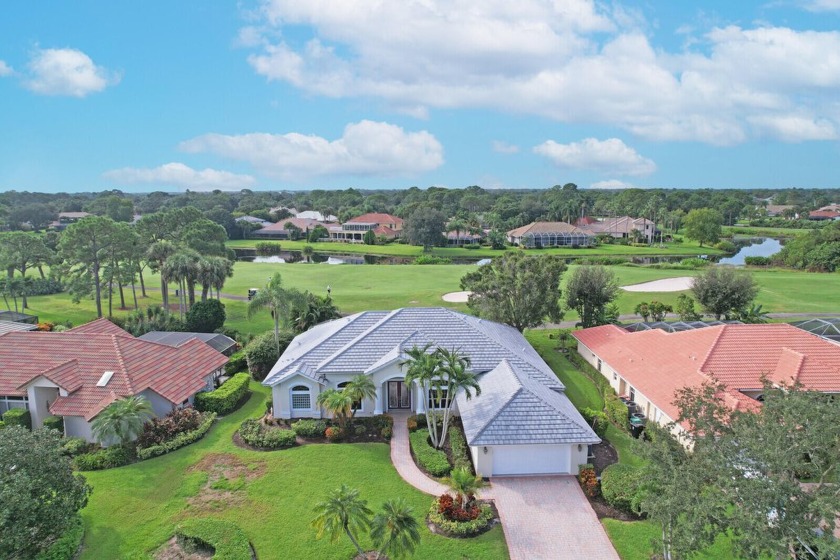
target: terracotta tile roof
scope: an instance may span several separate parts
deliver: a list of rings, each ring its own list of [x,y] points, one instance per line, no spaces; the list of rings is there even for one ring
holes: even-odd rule
[[[131,337],[132,335],[107,319],[103,317],[70,329],[66,332],[79,333],[112,334],[120,336],[126,336]]]
[[[137,339],[127,334],[106,334],[73,330],[61,333],[41,332],[13,332],[0,337],[0,395],[20,396],[25,394],[25,386],[37,377],[43,376],[67,391],[69,396],[56,398],[50,409],[53,414],[92,417],[100,411],[113,392],[118,397],[135,395],[149,389],[175,404],[182,402],[205,386],[204,378],[225,364],[228,358],[197,339],[193,339],[177,348]],[[114,371],[113,376],[104,387],[96,387],[105,371]]]
[[[372,230],[377,236],[383,235],[387,237],[395,237],[400,233],[391,228],[383,225],[380,225]]]
[[[835,219],[840,217],[840,212],[836,211],[827,210],[809,211],[809,218],[830,219]]]
[[[286,231],[286,224],[290,223],[304,231],[313,229],[317,226],[329,227],[330,224],[312,219],[291,217],[293,218],[287,218],[266,226],[259,230],[259,234],[263,234],[267,232],[271,232]]]
[[[387,226],[402,225],[404,221],[400,218],[386,213],[368,213],[355,217],[344,223],[373,223]]]
[[[529,233],[537,234],[548,233],[576,233],[588,235],[590,234],[577,227],[565,222],[531,222],[533,223],[508,231],[507,235],[513,237],[521,237]]]
[[[613,325],[592,328],[572,333],[575,337],[671,418],[676,418],[678,412],[672,403],[676,390],[682,387],[697,386],[711,379],[716,379],[728,387],[727,402],[734,407],[752,407],[757,403],[739,391],[762,389],[762,375],[776,383],[799,381],[807,388],[825,392],[840,392],[840,346],[787,324],[772,324],[754,325],[729,324],[695,330],[669,333],[658,329],[631,333]]]

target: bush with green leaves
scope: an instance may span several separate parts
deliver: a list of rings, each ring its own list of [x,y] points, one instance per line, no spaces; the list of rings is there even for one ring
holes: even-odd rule
[[[279,357],[295,336],[290,332],[281,331],[279,334],[280,344],[279,353],[275,341],[273,332],[267,332],[254,338],[245,349],[245,353],[247,362],[248,369],[253,379],[257,381],[262,381],[277,361]]]
[[[64,291],[64,287],[60,280],[53,278],[27,278],[27,281],[24,285],[24,290],[27,296],[50,295],[60,293]]]
[[[195,442],[202,438],[209,430],[212,426],[216,418],[216,413],[212,412],[206,412],[201,415],[202,417],[201,423],[193,430],[180,433],[173,438],[154,445],[143,447],[138,446],[136,451],[138,459],[143,460],[162,455],[168,453]]]
[[[452,469],[446,455],[443,451],[433,448],[429,441],[429,433],[428,429],[419,429],[409,435],[410,445],[412,451],[420,467],[433,476],[438,477],[442,477],[448,475]]]
[[[448,535],[454,537],[469,537],[476,536],[484,532],[490,525],[494,519],[494,515],[492,509],[488,504],[482,503],[479,504],[479,514],[477,518],[469,521],[454,521],[446,518],[444,514],[440,512],[439,500],[434,500],[429,512],[428,519]]]
[[[216,299],[209,299],[202,301],[198,301],[192,305],[186,315],[185,322],[187,332],[213,333],[223,325],[226,318],[225,305]]]
[[[247,537],[241,528],[231,522],[212,518],[191,518],[180,523],[176,529],[176,536],[198,545],[212,548],[214,552],[213,556],[214,560],[249,560],[253,558],[250,544]]]
[[[73,560],[79,550],[84,534],[84,526],[81,517],[77,515],[72,523],[62,536],[52,543],[48,548],[37,555],[34,560]]]
[[[209,412],[213,412],[220,415],[225,415],[230,413],[236,409],[248,391],[250,382],[250,377],[248,373],[241,372],[230,378],[217,389],[213,391],[197,393],[194,398],[194,405],[196,410]]]
[[[259,419],[251,418],[244,420],[240,426],[239,433],[241,437],[247,444],[260,449],[280,449],[294,446],[296,442],[296,434],[293,430],[271,427],[267,426],[261,423]]]
[[[255,242],[255,250],[258,255],[269,256],[278,255],[282,252],[281,243],[263,241]]]
[[[629,512],[638,513],[640,501],[641,470],[636,467],[621,463],[616,463],[607,467],[601,474],[601,493],[608,504],[618,509]]]
[[[621,400],[614,396],[610,395],[605,400],[605,413],[608,420],[617,426],[625,430],[629,429],[629,411],[627,406]]]
[[[448,434],[452,457],[452,469],[466,469],[471,472],[473,472],[469,449],[464,435],[461,429],[455,425],[449,428]]]
[[[3,414],[3,420],[6,426],[20,426],[31,429],[31,416],[28,410],[21,408],[13,408]]]
[[[5,427],[5,421],[4,423],[1,419],[0,422],[0,430],[4,429]]]
[[[600,411],[599,411],[587,407],[580,409],[581,416],[583,416],[587,423],[599,437],[603,439],[605,436],[609,421],[606,414]]]
[[[309,438],[317,438],[324,437],[324,434],[327,427],[326,422],[322,420],[304,419],[296,422],[291,426],[292,430],[299,436]]]
[[[72,437],[64,439],[62,446],[62,454],[66,456],[73,457],[77,456],[88,451],[91,444],[81,437]]]
[[[744,260],[746,266],[769,266],[772,261],[770,257],[756,256],[747,256]]]
[[[85,471],[101,470],[123,466],[131,463],[134,459],[134,454],[129,447],[115,445],[110,447],[87,453],[76,456],[73,461],[73,465],[78,470]]]
[[[230,356],[228,362],[225,366],[225,373],[228,375],[232,375],[247,370],[247,361],[244,350],[240,350]]]
[[[64,434],[64,424],[63,417],[57,416],[47,416],[43,421],[43,427],[46,429],[52,429]]]

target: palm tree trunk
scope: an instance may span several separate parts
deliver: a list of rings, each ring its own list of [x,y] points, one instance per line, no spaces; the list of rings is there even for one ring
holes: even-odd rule
[[[189,307],[195,304],[195,282],[189,278],[186,282],[188,290],[189,302]]]
[[[97,312],[97,317],[100,318],[103,316],[102,312],[101,297],[101,281],[99,271],[99,264],[96,260],[93,265],[93,274],[95,286],[95,297]]]
[[[160,270],[161,278],[161,289],[163,305],[167,312],[169,312],[168,287],[168,283],[163,273],[162,264]]]
[[[202,290],[201,301],[204,302],[207,300],[208,292],[210,288],[209,284],[203,284],[202,286]]]
[[[108,280],[108,316],[112,318],[112,313],[113,291],[113,276],[111,275]]]
[[[274,318],[274,336],[276,348],[279,356],[279,314],[276,310],[272,310]]]
[[[362,549],[357,541],[353,536],[348,527],[345,524],[344,528],[346,533],[356,548],[359,554],[364,554],[364,550]]]
[[[136,288],[135,283],[133,277],[132,279],[131,286],[134,305],[134,310],[138,309],[138,304],[137,299]]]

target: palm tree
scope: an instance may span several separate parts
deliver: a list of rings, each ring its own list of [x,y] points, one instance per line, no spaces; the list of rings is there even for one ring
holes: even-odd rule
[[[162,240],[156,242],[149,246],[145,256],[146,259],[152,269],[161,272],[161,289],[163,306],[168,312],[169,308],[168,285],[168,280],[162,272],[166,260],[174,254],[177,250],[174,244],[166,240]]]
[[[161,276],[165,278],[167,283],[171,281],[177,281],[179,284],[179,303],[181,319],[183,320],[185,311],[187,306],[187,298],[186,293],[188,285],[195,279],[200,257],[195,251],[187,250],[183,250],[171,255],[164,264],[161,270]]]
[[[769,322],[769,317],[767,312],[763,311],[761,304],[753,304],[748,307],[746,307],[737,312],[737,316],[740,321],[750,324],[761,324]]]
[[[231,277],[233,273],[232,265],[230,261],[224,257],[212,256],[207,257],[201,257],[197,264],[196,279],[198,283],[202,285],[202,290],[201,301],[207,301],[208,293],[212,296],[211,289],[217,289],[217,296],[227,277]]]
[[[315,506],[314,511],[317,515],[311,524],[317,531],[316,538],[321,538],[325,533],[329,534],[331,542],[337,542],[342,533],[346,534],[356,548],[359,554],[365,554],[354,534],[371,526],[370,516],[373,512],[368,508],[365,500],[360,499],[358,490],[342,485],[340,488],[329,493],[326,499]]]
[[[462,467],[452,471],[449,478],[445,479],[445,482],[453,492],[460,503],[462,510],[466,508],[467,503],[469,496],[475,495],[476,491],[485,485],[481,477],[476,476],[467,468]]]
[[[234,270],[232,261],[223,257],[210,257],[208,258],[216,262],[215,273],[211,286],[216,290],[216,299],[220,299],[220,290],[222,289],[227,278],[233,277]]]
[[[415,383],[421,387],[424,395],[429,395],[433,384],[436,380],[440,366],[440,356],[435,352],[428,352],[432,345],[428,344],[422,348],[416,346],[406,351],[407,359],[400,362],[400,368],[406,368],[405,381],[406,385],[410,386]],[[435,449],[439,447],[438,441],[437,426],[435,419],[435,412],[426,406],[426,416],[431,441]]]
[[[450,220],[446,227],[448,232],[451,231],[456,231],[456,237],[455,244],[456,246],[460,244],[460,232],[467,230],[469,226],[463,219],[457,217]]]
[[[139,396],[129,396],[112,403],[96,416],[91,424],[93,435],[103,444],[107,441],[116,441],[117,444],[121,445],[136,438],[140,433],[144,424],[154,415],[151,405],[145,397]]]
[[[349,383],[344,387],[343,391],[349,395],[353,403],[358,402],[362,402],[366,399],[376,399],[376,385],[370,377],[364,374],[360,374],[353,377]],[[357,410],[356,408],[352,408],[351,418],[354,418]]]
[[[306,258],[307,262],[311,262],[311,259],[314,253],[314,248],[310,245],[308,244],[303,247],[302,251],[302,255]]]
[[[279,340],[280,321],[288,321],[289,317],[302,298],[302,294],[296,290],[283,289],[281,274],[276,272],[269,280],[267,284],[254,295],[247,307],[247,315],[249,319],[257,312],[262,309],[269,309],[273,316],[275,341],[278,352],[280,347]]]
[[[374,516],[372,524],[371,537],[378,549],[378,558],[387,553],[390,558],[399,558],[405,555],[411,555],[420,541],[419,525],[413,514],[413,511],[404,498],[386,501],[383,505],[383,511]]]
[[[468,371],[471,364],[469,357],[461,355],[458,350],[449,350],[439,347],[436,351],[440,359],[439,381],[436,385],[438,403],[444,404],[441,388],[446,388],[444,414],[440,442],[438,448],[442,446],[446,438],[452,408],[455,400],[455,396],[459,391],[463,391],[466,399],[470,400],[474,392],[477,397],[481,394],[481,389],[474,373]]]
[[[343,390],[341,391],[332,388],[324,391],[319,394],[316,400],[317,404],[327,410],[338,421],[340,428],[345,429],[347,421],[350,416],[354,399],[349,393]]]

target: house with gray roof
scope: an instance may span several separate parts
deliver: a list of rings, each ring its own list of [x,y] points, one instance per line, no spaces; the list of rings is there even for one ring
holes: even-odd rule
[[[456,350],[470,358],[470,368],[478,378],[482,394],[468,399],[463,393],[455,395],[455,412],[460,415],[477,474],[484,476],[527,474],[575,474],[579,464],[587,463],[588,445],[601,441],[564,394],[564,387],[551,369],[520,333],[511,327],[442,308],[405,308],[392,311],[364,312],[321,324],[295,338],[262,383],[272,388],[275,416],[282,418],[321,418],[327,414],[315,404],[319,393],[330,388],[340,389],[356,375],[370,375],[377,389],[375,398],[363,401],[357,415],[367,416],[405,410],[419,415],[437,404],[418,384],[405,384],[405,371],[400,366],[410,349],[427,345]]]

